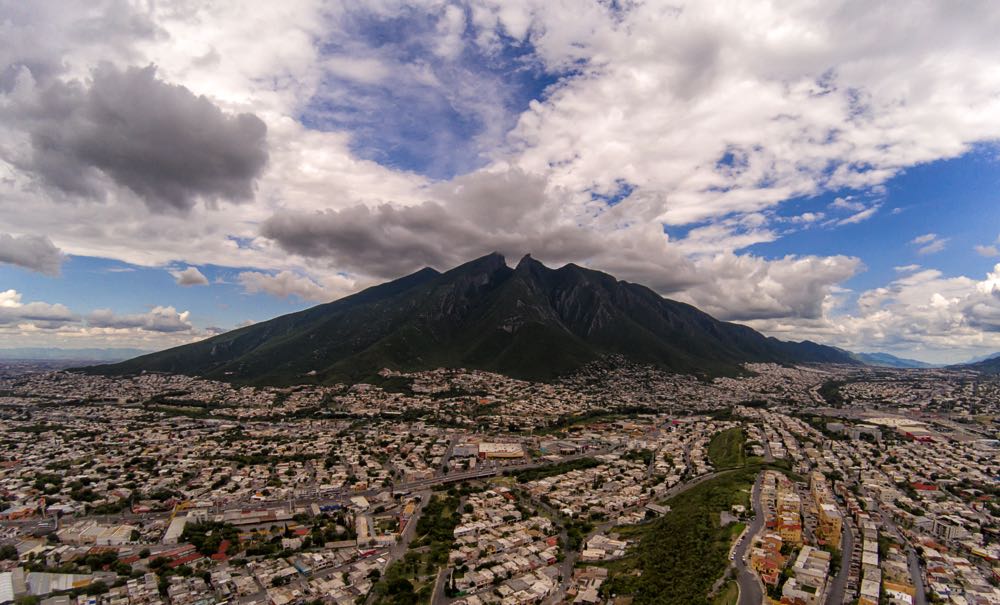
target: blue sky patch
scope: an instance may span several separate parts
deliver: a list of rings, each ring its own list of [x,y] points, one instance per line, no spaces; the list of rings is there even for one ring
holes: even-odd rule
[[[453,56],[441,56],[436,47],[442,40],[437,31],[441,17],[407,9],[402,16],[384,17],[354,12],[347,26],[355,36],[352,40],[331,40],[322,47],[325,57],[356,57],[379,62],[389,70],[387,77],[367,79],[329,72],[324,78],[319,92],[310,100],[299,119],[311,129],[347,131],[352,135],[351,150],[357,155],[394,169],[414,172],[436,179],[447,179],[486,165],[491,151],[504,145],[504,138],[531,100],[544,98],[545,90],[567,74],[547,73],[533,57],[534,50],[529,41],[520,41],[501,35],[499,50],[487,53],[474,43],[474,32],[467,20],[459,51]]]

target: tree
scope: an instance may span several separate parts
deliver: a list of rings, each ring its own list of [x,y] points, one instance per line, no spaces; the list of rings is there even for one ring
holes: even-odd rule
[[[108,587],[104,582],[100,581],[96,581],[87,586],[85,590],[85,593],[92,596],[102,594],[108,591]]]

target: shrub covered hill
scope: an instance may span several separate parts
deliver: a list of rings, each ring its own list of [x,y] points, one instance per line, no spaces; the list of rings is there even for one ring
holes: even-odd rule
[[[764,336],[748,327],[719,321],[694,307],[664,298],[648,288],[571,264],[553,270],[526,255],[513,270],[496,252],[442,273],[429,268],[341,299],[236,330],[195,343],[141,356],[121,363],[90,367],[87,371],[105,374],[130,374],[146,371],[181,373],[242,383],[280,385],[313,382],[355,381],[371,378],[383,367],[407,371],[456,366],[490,370],[521,378],[546,380],[609,354],[620,354],[635,361],[682,372],[712,375],[739,373],[741,362],[809,362],[858,363],[842,351],[810,342],[786,342]]]

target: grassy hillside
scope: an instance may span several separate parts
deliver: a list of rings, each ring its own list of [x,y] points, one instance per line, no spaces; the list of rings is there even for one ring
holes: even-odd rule
[[[612,565],[609,581],[602,589],[606,595],[633,596],[635,605],[711,605],[708,594],[714,582],[720,578],[729,564],[728,553],[732,542],[742,529],[742,524],[720,525],[720,511],[728,510],[735,504],[749,505],[749,493],[760,467],[756,465],[733,470],[707,481],[667,501],[671,511],[651,524],[632,532],[633,539],[637,533],[640,541],[627,558]]]
[[[746,442],[744,430],[738,426],[718,433],[711,438],[707,449],[710,460],[715,468],[719,470],[740,467],[746,463],[744,447]]]

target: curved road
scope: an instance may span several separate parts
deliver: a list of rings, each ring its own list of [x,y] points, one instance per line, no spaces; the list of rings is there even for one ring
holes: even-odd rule
[[[760,497],[760,490],[764,473],[760,473],[757,478],[752,489],[751,500],[754,513],[754,519],[734,549],[734,562],[737,572],[737,580],[739,587],[739,605],[762,605],[764,596],[762,585],[758,577],[747,565],[745,559],[748,548],[752,544],[754,537],[763,527],[765,520],[765,516]]]

